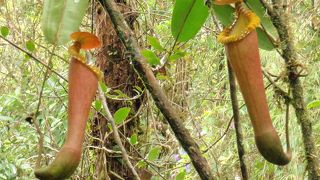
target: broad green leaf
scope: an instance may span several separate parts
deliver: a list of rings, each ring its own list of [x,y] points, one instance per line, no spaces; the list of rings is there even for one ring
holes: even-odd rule
[[[102,102],[100,100],[96,100],[95,103],[95,105],[94,106],[97,111],[100,111],[102,108]]]
[[[186,52],[180,51],[176,51],[174,54],[170,55],[169,60],[171,61],[169,62],[174,62],[176,60],[185,56],[186,54]]]
[[[308,104],[307,107],[309,109],[313,108],[320,107],[320,100],[316,100],[318,101],[313,101]]]
[[[213,5],[213,9],[215,13],[215,14],[221,23],[224,27],[230,26],[234,20],[234,16],[235,10],[234,8],[228,5],[221,6],[215,5]],[[257,32],[259,44],[259,48],[270,51],[271,50],[275,49],[274,48],[273,44],[269,37],[269,35],[265,31],[260,28],[257,28],[256,30]]]
[[[160,148],[159,147],[155,147],[151,149],[147,156],[147,159],[150,161],[155,161],[158,157],[160,153]]]
[[[138,139],[137,134],[133,134],[130,138],[130,143],[133,145],[137,144]]]
[[[30,40],[26,42],[26,47],[29,51],[33,52],[35,49],[36,48],[34,42],[31,40]]]
[[[186,172],[187,171],[183,171],[181,172],[176,176],[175,180],[183,180],[185,178]]]
[[[151,36],[147,36],[148,43],[155,49],[160,51],[164,51],[166,49],[164,48],[163,48],[159,41],[160,40],[156,38]]]
[[[247,0],[246,3],[252,11],[254,11],[256,14],[260,19],[261,23],[266,30],[270,35],[271,33],[273,37],[277,37],[277,33],[276,29],[273,24],[271,20],[267,14],[266,10],[259,0]]]
[[[2,26],[0,30],[1,32],[1,34],[3,37],[7,37],[9,33],[9,28],[5,26]]]
[[[214,5],[213,3],[212,7],[216,16],[219,20],[221,24],[225,27],[230,26],[233,22],[235,18],[234,15],[235,10],[232,6],[226,5]]]
[[[259,48],[270,51],[274,49],[274,45],[273,44],[269,38],[267,33],[262,29],[260,28],[258,28],[256,29],[258,38]]]
[[[144,50],[142,50],[141,53],[146,59],[149,64],[153,66],[159,65],[160,64],[160,60],[153,51],[146,49]]]
[[[177,41],[184,42],[189,40],[195,36],[201,28],[205,22],[209,14],[209,10],[207,6],[205,4],[203,0],[176,0],[174,7],[171,24],[171,31],[173,36]]]
[[[44,6],[42,18],[42,28],[44,35],[49,42],[53,44],[58,45],[67,43],[70,39],[69,37],[72,32],[79,31],[79,27],[88,7],[88,0],[44,0]]]
[[[127,117],[128,116],[131,109],[132,108],[126,107],[124,107],[119,109],[115,112],[114,117],[115,122],[117,125],[123,122]]]

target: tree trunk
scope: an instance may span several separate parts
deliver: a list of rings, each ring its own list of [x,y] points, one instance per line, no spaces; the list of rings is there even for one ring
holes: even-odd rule
[[[96,17],[96,27],[97,33],[102,43],[101,51],[98,52],[97,57],[97,62],[104,74],[104,82],[111,90],[108,94],[116,95],[119,91],[129,97],[133,97],[138,95],[137,90],[134,90],[136,85],[142,88],[142,84],[134,70],[130,64],[125,52],[126,50],[119,39],[113,27],[109,17],[105,13],[100,5],[97,5]],[[103,178],[107,175],[112,179],[118,179],[117,176],[127,179],[131,179],[133,176],[130,171],[121,160],[121,156],[108,153],[104,151],[99,151],[97,161],[97,176]],[[99,145],[113,150],[117,147],[112,135],[105,137],[106,135],[110,133],[110,129],[108,128],[106,120],[100,115],[98,115],[93,126],[94,128],[94,133],[99,139],[104,140],[104,144]],[[128,118],[133,117],[138,110],[142,102],[142,97],[134,100],[114,100],[107,98],[110,111],[113,115],[120,107],[131,107],[131,113]],[[138,117],[133,119],[119,128],[119,130],[125,137],[129,137],[138,131],[139,121]],[[126,19],[131,28],[133,29],[133,25],[135,21],[136,15],[130,12],[131,10],[128,4],[123,0],[117,0],[118,6],[123,14],[126,14]],[[135,155],[129,145],[124,139],[123,143],[129,155]],[[124,96],[119,99],[126,99]]]

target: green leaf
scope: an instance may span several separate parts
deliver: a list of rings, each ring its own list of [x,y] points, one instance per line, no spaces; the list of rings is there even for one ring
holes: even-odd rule
[[[155,49],[160,51],[164,51],[166,49],[164,48],[163,48],[159,41],[160,40],[156,38],[151,36],[147,36],[148,43]]]
[[[160,64],[160,60],[153,51],[146,49],[144,50],[142,50],[141,53],[146,59],[149,64],[153,66],[159,65]]]
[[[181,172],[176,176],[175,180],[183,180],[185,178],[186,172],[187,171],[183,171]]]
[[[113,129],[111,124],[109,122],[108,125],[107,125],[110,131],[114,130]]]
[[[277,37],[277,31],[272,22],[270,18],[267,14],[266,10],[259,0],[247,0],[246,3],[255,13],[260,19],[261,23],[266,30],[270,35],[271,33],[273,37]]]
[[[95,100],[95,105],[94,106],[97,111],[100,111],[102,108],[102,102],[99,100]]]
[[[160,153],[160,148],[159,147],[155,147],[151,149],[147,156],[147,158],[149,161],[153,161],[157,159]]]
[[[320,107],[320,100],[316,100],[318,101],[313,101],[308,104],[307,107],[309,109],[313,108]]]
[[[213,9],[217,17],[223,26],[226,27],[230,26],[233,22],[234,21],[234,17],[235,9],[229,5],[217,6],[219,5],[213,5]],[[258,39],[259,44],[259,48],[270,51],[274,49],[274,46],[270,38],[273,38],[266,32],[262,29],[260,28],[256,28]]]
[[[115,112],[114,117],[115,122],[117,125],[123,122],[127,117],[128,116],[131,109],[132,108],[126,107],[124,107],[119,109]]]
[[[274,49],[274,46],[271,40],[269,39],[274,39],[278,38],[278,36],[277,31],[272,22],[269,16],[267,15],[266,10],[260,1],[254,0],[247,0],[246,3],[255,13],[260,19],[261,25],[265,28],[263,29],[259,28],[257,31],[259,40],[259,46],[260,48],[265,50],[269,50],[269,51]]]
[[[162,73],[157,73],[156,76],[157,79],[160,80],[167,80],[168,78],[169,77],[161,74]]]
[[[183,57],[188,53],[181,51],[177,51],[173,54],[169,56],[171,57],[169,57],[170,62],[174,62],[174,61]]]
[[[118,89],[117,89],[113,91],[116,95],[113,97],[122,98],[129,98],[129,96],[128,96],[120,90]]]
[[[218,19],[224,27],[230,26],[233,22],[235,18],[234,15],[235,10],[232,6],[228,5],[214,5],[213,3],[212,7],[214,11],[214,12]]]
[[[30,56],[27,54],[24,55],[24,60],[26,61],[30,60]]]
[[[203,0],[176,0],[174,7],[171,24],[171,31],[173,36],[177,41],[184,42],[189,40],[195,36],[201,28],[205,22],[209,14],[209,10],[207,6],[205,4]]]
[[[147,164],[144,160],[141,160],[137,163],[136,168],[137,166],[140,170],[141,169],[147,166]]]
[[[29,51],[33,52],[35,49],[36,48],[34,42],[31,40],[30,40],[26,42],[26,47]]]
[[[137,134],[133,134],[130,138],[130,143],[133,145],[137,144],[137,140],[138,140]]]
[[[42,18],[42,28],[44,35],[49,42],[53,44],[58,45],[67,43],[70,39],[69,37],[71,33],[76,32],[74,31],[79,31],[79,27],[88,7],[88,0],[44,0],[44,6]]]
[[[256,29],[258,38],[259,48],[270,51],[274,49],[274,45],[273,44],[268,36],[268,35],[263,29],[259,28]]]
[[[99,80],[99,84],[103,92],[106,93],[108,92],[108,88],[104,82],[100,81]]]
[[[1,34],[3,37],[7,37],[9,33],[9,28],[5,26],[2,26],[0,30],[1,32]]]
[[[142,87],[136,86],[133,87],[141,93],[144,91],[140,88]]]

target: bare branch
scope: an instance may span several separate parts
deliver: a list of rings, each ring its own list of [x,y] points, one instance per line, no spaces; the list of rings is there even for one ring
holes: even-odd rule
[[[140,180],[140,178],[137,173],[129,159],[129,157],[121,141],[120,135],[119,134],[118,129],[116,125],[112,115],[108,107],[106,99],[102,90],[100,86],[100,85],[98,86],[99,96],[100,98],[103,106],[106,112],[106,116],[112,127],[115,140],[117,144],[120,148],[121,149],[122,157],[124,160],[124,161],[133,174],[134,175],[134,179],[139,180]]]

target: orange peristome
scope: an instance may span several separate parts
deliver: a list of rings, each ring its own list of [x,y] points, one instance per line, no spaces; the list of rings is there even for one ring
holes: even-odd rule
[[[75,32],[70,35],[70,38],[75,41],[80,43],[81,47],[79,48],[87,50],[99,47],[101,44],[101,43],[97,36],[88,32]]]
[[[236,23],[235,23],[230,27],[226,28],[220,33],[218,37],[218,41],[224,44],[225,44],[238,41],[246,37],[250,32],[255,30],[260,24],[260,20],[258,16],[252,12],[247,10],[240,6],[238,6],[237,9],[237,16]]]
[[[214,0],[214,2],[213,0],[214,4],[219,5],[224,5],[240,2],[244,1],[242,0]]]

